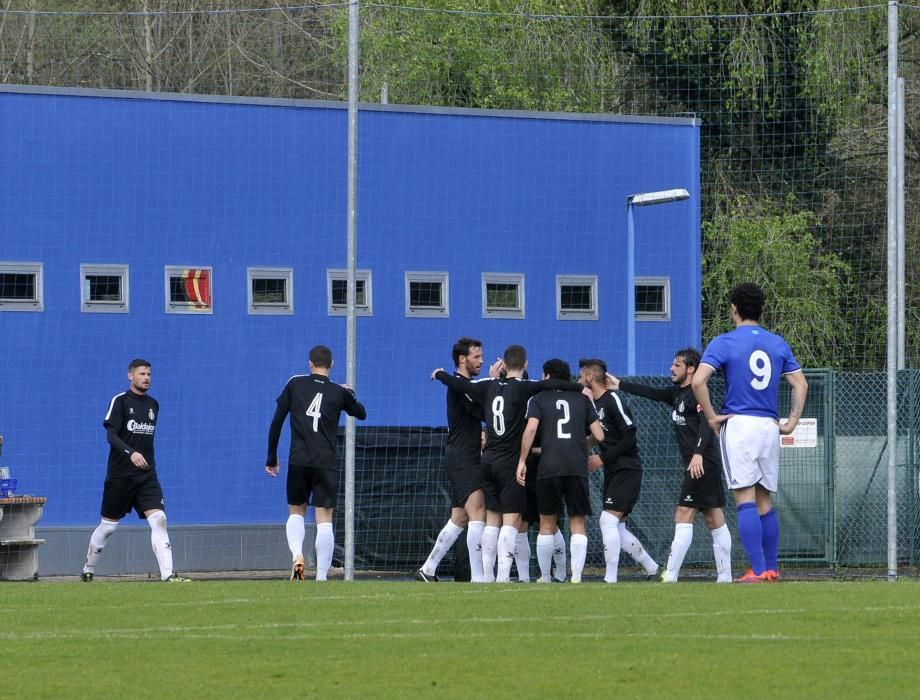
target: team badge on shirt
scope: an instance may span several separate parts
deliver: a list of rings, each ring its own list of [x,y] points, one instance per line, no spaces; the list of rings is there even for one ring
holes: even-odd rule
[[[154,420],[155,418],[155,414],[152,408],[151,408],[148,413],[149,418],[150,420]]]

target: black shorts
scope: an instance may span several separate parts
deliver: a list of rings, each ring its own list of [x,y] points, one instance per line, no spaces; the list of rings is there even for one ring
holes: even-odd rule
[[[564,507],[570,516],[581,516],[592,515],[588,482],[587,478],[576,476],[563,476],[540,479],[537,486],[539,513],[543,515],[552,515],[561,516]]]
[[[165,503],[162,489],[155,471],[142,472],[135,476],[109,479],[105,481],[100,512],[102,517],[109,520],[119,520],[129,513],[134,509],[140,518],[145,519],[144,511],[153,510],[165,510]]]
[[[511,513],[523,514],[527,507],[527,492],[525,487],[517,483],[516,476],[516,467],[505,466],[482,463],[483,487],[487,509],[504,514]]]
[[[633,510],[639,498],[641,488],[642,470],[626,469],[618,469],[610,473],[605,472],[603,510],[621,512],[624,518]]]
[[[315,507],[326,508],[334,508],[336,502],[338,482],[338,470],[320,468],[289,464],[287,475],[287,501],[289,505],[299,506],[309,503]]]
[[[474,492],[482,488],[482,478],[479,464],[449,469],[446,473],[451,486],[451,508],[463,508],[470,495]]]
[[[685,469],[683,481],[678,502],[678,506],[693,508],[704,510],[711,508],[725,508],[725,498],[722,480],[722,469],[716,464],[704,459],[704,475],[698,479],[692,478],[689,472]]]

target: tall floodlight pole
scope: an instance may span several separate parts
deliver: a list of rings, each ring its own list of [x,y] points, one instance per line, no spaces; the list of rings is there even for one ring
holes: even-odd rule
[[[346,383],[356,391],[356,283],[355,279],[356,261],[357,185],[357,162],[358,90],[359,8],[358,0],[351,0],[348,9],[348,139],[347,200],[347,252]],[[347,415],[345,437],[345,545],[344,578],[349,581],[354,579],[355,528],[355,418]]]
[[[898,2],[891,1],[888,5],[887,98],[888,153],[887,164],[887,408],[888,477],[887,482],[887,577],[890,582],[897,579],[897,536],[896,473],[898,449],[897,438],[897,322],[897,181],[898,59]]]
[[[635,336],[636,332],[635,313],[635,235],[634,214],[633,210],[635,206],[648,206],[684,200],[689,198],[689,192],[685,189],[673,189],[661,191],[635,194],[626,198],[627,212],[627,376],[634,376],[636,372],[636,345]]]

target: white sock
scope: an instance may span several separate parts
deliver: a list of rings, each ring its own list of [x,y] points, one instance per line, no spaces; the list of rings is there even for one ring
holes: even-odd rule
[[[650,575],[656,573],[659,568],[657,564],[646,551],[638,540],[631,532],[626,529],[625,523],[620,522],[618,526],[620,538],[621,546],[633,559],[645,569],[646,574]]]
[[[463,529],[455,524],[449,519],[440,532],[432,549],[427,559],[421,568],[423,572],[431,576],[435,576],[438,565],[445,555],[451,548],[462,533]]]
[[[717,572],[717,582],[724,583],[732,583],[731,563],[732,539],[727,523],[720,527],[711,531],[713,542],[713,548]]]
[[[620,554],[621,544],[618,526],[620,520],[609,512],[605,511],[600,514],[599,522],[604,548],[604,553],[606,568],[604,582],[609,583],[616,583],[618,579],[618,565]]]
[[[531,555],[531,551],[529,539],[527,532],[517,532],[514,558],[518,573],[518,579],[522,582],[529,582],[530,578],[529,570],[529,566]]]
[[[334,536],[332,523],[316,523],[316,529],[315,546],[317,567],[316,578],[317,581],[323,581],[327,580],[328,571],[331,567],[334,548]]]
[[[667,567],[662,580],[664,582],[676,582],[684,559],[691,545],[693,536],[693,527],[692,523],[675,523],[675,532],[667,563]]]
[[[553,535],[547,535],[539,534],[536,543],[537,557],[542,581],[548,582],[552,579],[550,573],[553,561],[555,544]]]
[[[481,542],[483,569],[483,582],[495,582],[495,566],[497,554],[497,545],[499,534],[499,527],[486,525],[484,528]]]
[[[576,583],[581,582],[581,577],[585,562],[587,550],[587,539],[586,535],[580,534],[572,534],[570,538],[571,560],[571,565],[572,571],[571,582]]]
[[[286,533],[288,546],[292,556],[292,561],[296,560],[297,556],[302,556],[303,548],[303,543],[305,536],[305,531],[304,516],[297,514],[290,514],[286,523]]]
[[[566,581],[567,562],[566,543],[561,531],[558,527],[553,536],[553,552],[552,557],[555,568],[555,578],[559,581]]]
[[[517,534],[518,534],[516,527],[505,525],[500,530],[497,545],[497,572],[495,580],[498,583],[506,583],[510,581],[510,573],[515,551]]]
[[[93,532],[90,539],[83,572],[90,573],[95,573],[95,568],[108,540],[115,531],[119,521],[113,521],[102,518],[100,523]]]
[[[467,543],[471,572],[471,582],[477,583],[481,583],[483,579],[482,538],[485,525],[484,521],[471,521],[468,523],[467,536]]]
[[[151,544],[159,566],[161,575],[161,580],[166,580],[174,573],[172,552],[167,530],[167,520],[165,512],[161,511],[156,511],[146,518],[151,529]]]

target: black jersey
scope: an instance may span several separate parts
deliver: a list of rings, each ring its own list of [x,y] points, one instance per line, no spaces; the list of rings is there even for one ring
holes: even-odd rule
[[[270,429],[266,464],[270,466],[277,464],[277,447],[285,417],[290,413],[291,441],[288,464],[332,470],[336,469],[336,442],[337,428],[342,411],[361,420],[366,418],[366,408],[355,399],[353,392],[333,382],[325,374],[296,375],[289,379],[277,400],[277,405]]]
[[[527,399],[543,390],[556,389],[579,390],[579,385],[569,381],[555,379],[536,381],[513,378],[490,378],[472,381],[464,377],[452,376],[441,370],[435,377],[447,386],[468,394],[482,404],[487,428],[487,441],[482,456],[482,463],[515,469],[520,455],[521,438],[524,428]]]
[[[621,391],[670,404],[672,408],[671,418],[681,455],[685,463],[689,463],[694,454],[700,454],[706,460],[715,464],[720,464],[719,449],[712,430],[705,418],[690,385],[680,387],[675,385],[665,388],[655,388],[630,382],[621,381],[619,387]]]
[[[142,395],[129,391],[116,395],[111,399],[108,411],[103,422],[110,447],[107,470],[107,478],[136,476],[141,470],[131,462],[130,455],[136,451],[143,455],[151,472],[155,467],[154,436],[159,415],[159,406],[157,401],[148,395]]]
[[[587,443],[586,436],[590,431],[590,427],[599,417],[592,402],[580,392],[568,391],[545,391],[531,398],[528,403],[526,417],[539,419],[540,453],[538,479],[571,476],[588,476],[587,465]]]
[[[445,454],[445,467],[448,469],[478,466],[480,462],[482,424],[484,414],[482,406],[468,394],[448,386],[446,400],[447,404],[448,432]],[[455,373],[455,377],[465,378],[463,374]]]
[[[616,392],[607,391],[594,402],[605,436],[600,455],[604,463],[605,472],[623,469],[641,470],[641,465],[636,437],[636,429],[630,408]]]

